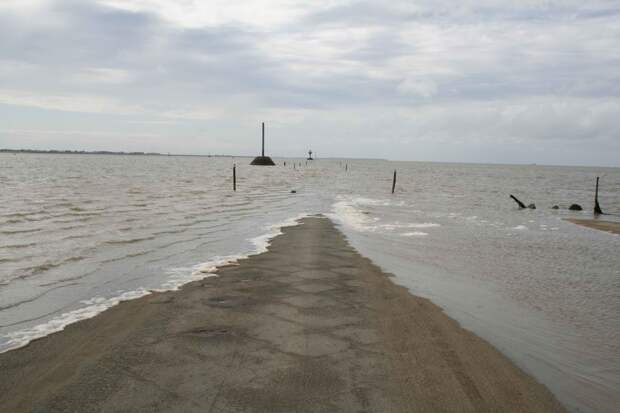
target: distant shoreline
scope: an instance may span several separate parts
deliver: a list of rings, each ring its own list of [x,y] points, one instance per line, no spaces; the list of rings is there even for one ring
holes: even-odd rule
[[[66,150],[45,150],[23,149],[0,149],[0,153],[11,153],[18,154],[16,153],[35,154],[59,154],[82,155],[120,155],[143,156],[182,156],[205,157],[247,157],[245,156],[222,155],[218,154],[212,155],[182,154],[178,154],[150,152],[135,152],[113,151],[88,151]]]
[[[572,165],[564,164],[543,164],[521,163],[481,162],[421,160],[409,159],[411,160],[399,160],[383,158],[362,158],[331,156],[320,157],[313,160],[363,161],[384,161],[398,163],[405,162],[403,163],[411,162],[435,164],[472,165],[488,165],[497,166],[546,168],[547,167],[576,168],[602,168],[619,169],[620,165],[596,165],[576,164]],[[194,157],[235,158],[253,158],[257,155],[203,154],[187,154],[146,152],[100,151],[55,150],[15,149],[6,149],[0,149],[0,154],[5,153],[43,154],[93,155],[121,155],[144,156],[171,156]],[[293,159],[306,160],[306,155],[295,156],[272,155],[271,158],[284,160]]]

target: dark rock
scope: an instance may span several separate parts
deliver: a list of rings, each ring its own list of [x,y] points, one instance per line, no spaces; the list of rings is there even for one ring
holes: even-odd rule
[[[295,190],[291,190],[291,194],[292,192],[293,194],[298,192]]]
[[[532,203],[528,205],[528,208],[531,209],[536,209],[536,207],[534,203]]]
[[[569,210],[576,211],[581,211],[584,209],[578,204],[572,204],[569,208]]]
[[[555,210],[559,209],[559,206],[558,205],[555,205],[551,208]]]

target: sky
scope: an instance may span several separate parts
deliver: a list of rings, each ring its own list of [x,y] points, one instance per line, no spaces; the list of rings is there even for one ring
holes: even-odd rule
[[[620,166],[620,0],[521,0],[513,3],[500,0],[397,0],[383,1],[287,0],[0,0],[0,148],[145,151],[166,153],[254,155],[260,152],[260,122],[266,122],[267,154],[274,156],[303,156],[310,148],[320,157],[383,158],[397,160]]]

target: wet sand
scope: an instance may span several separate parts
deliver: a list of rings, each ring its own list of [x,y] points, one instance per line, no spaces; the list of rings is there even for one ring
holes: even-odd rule
[[[567,219],[567,221],[590,228],[608,232],[615,234],[620,234],[620,222],[608,221],[601,220],[597,219]]]
[[[178,292],[160,293],[120,304],[94,318],[70,325],[62,332],[40,339],[21,349],[0,354],[0,412],[55,411],[302,412],[418,412],[462,411],[491,412],[539,412],[564,411],[547,389],[520,370],[484,340],[464,330],[428,300],[412,296],[405,288],[393,284],[385,273],[353,249],[327,218],[306,218],[300,226],[283,229],[285,234],[275,239],[268,252],[221,270],[218,276],[189,284]]]

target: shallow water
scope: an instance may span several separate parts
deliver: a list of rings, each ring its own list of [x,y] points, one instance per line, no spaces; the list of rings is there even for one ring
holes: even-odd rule
[[[263,250],[282,225],[304,214],[325,213],[334,219],[356,247],[417,294],[429,297],[467,328],[484,337],[545,384],[573,411],[612,411],[620,402],[620,237],[567,223],[563,217],[591,217],[595,175],[601,176],[600,204],[605,211],[620,215],[620,169],[534,166],[472,165],[378,161],[320,160],[296,166],[249,167],[249,159],[238,158],[238,192],[231,192],[232,159],[199,157],[0,154],[0,351],[26,344],[29,340],[63,328],[66,324],[95,314],[122,300],[142,296],[152,290],[174,289],[191,280],[213,275],[217,266]],[[539,209],[519,211],[507,194],[512,193],[526,203],[535,202]],[[587,211],[573,214],[565,209],[573,202],[582,204]],[[392,171],[398,169],[397,192],[390,195]],[[557,203],[562,210],[549,209]]]

